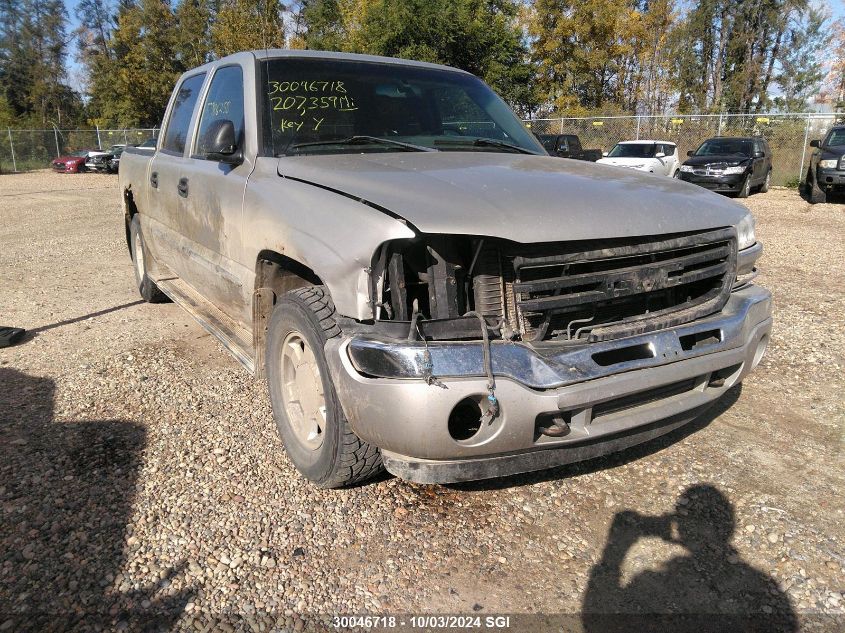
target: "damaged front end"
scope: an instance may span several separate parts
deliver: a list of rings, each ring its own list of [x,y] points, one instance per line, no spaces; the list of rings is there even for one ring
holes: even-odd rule
[[[738,252],[735,228],[646,237],[525,244],[484,236],[426,235],[384,243],[375,255],[371,270],[372,321],[344,321],[344,339],[330,343],[330,365],[348,418],[359,435],[383,448],[388,469],[416,481],[451,481],[541,468],[545,465],[480,466],[474,460],[581,442],[701,407],[738,382],[762,358],[771,325],[769,293],[750,284],[759,247]],[[438,462],[459,459],[449,468]],[[422,468],[419,459],[437,462]]]

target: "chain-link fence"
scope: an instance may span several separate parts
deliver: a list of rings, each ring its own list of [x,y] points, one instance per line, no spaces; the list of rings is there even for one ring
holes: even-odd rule
[[[47,130],[0,128],[0,172],[24,171],[48,167],[53,159],[80,150],[107,150],[114,145],[137,145],[158,134],[158,128],[94,129],[84,130],[80,129],[64,130],[55,128]]]
[[[651,139],[675,142],[681,159],[685,159],[687,151],[696,149],[705,139],[715,136],[746,136],[761,135],[766,138],[772,150],[773,158],[772,182],[779,185],[796,184],[805,174],[811,150],[809,141],[823,137],[832,125],[841,121],[842,115],[833,114],[803,113],[799,114],[761,114],[749,115],[727,114],[699,115],[630,116],[541,119],[525,121],[536,134],[577,134],[584,148],[608,151],[618,142],[626,140]]]
[[[642,139],[666,140],[676,143],[682,159],[708,137],[762,135],[767,139],[773,153],[773,184],[796,184],[804,176],[810,153],[809,140],[821,138],[832,125],[842,120],[842,115],[813,113],[796,114],[764,114],[748,115],[728,114],[694,115],[628,116],[537,119],[526,122],[536,134],[578,133],[584,148],[608,151],[619,141]],[[20,130],[10,129],[0,130],[0,171],[23,171],[48,167],[52,159],[82,149],[106,149],[117,144],[136,145],[158,134],[157,128],[95,129],[85,130]]]

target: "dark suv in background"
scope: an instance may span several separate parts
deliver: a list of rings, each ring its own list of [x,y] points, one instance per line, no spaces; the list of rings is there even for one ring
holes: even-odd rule
[[[769,190],[772,165],[772,153],[767,141],[761,137],[716,137],[704,141],[696,150],[688,152],[688,158],[680,168],[680,179],[722,193],[732,193],[742,198],[746,197],[755,189],[764,193]]]
[[[845,126],[836,126],[831,129],[822,141],[818,140],[812,140],[810,145],[816,149],[811,156],[809,167],[804,184],[809,201],[814,204],[826,202],[828,193],[845,193]]]

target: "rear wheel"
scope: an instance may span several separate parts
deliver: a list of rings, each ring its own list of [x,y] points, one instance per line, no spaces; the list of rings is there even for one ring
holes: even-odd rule
[[[140,219],[137,213],[133,217],[130,224],[130,246],[136,282],[139,292],[144,300],[151,303],[160,303],[168,301],[167,297],[157,286],[147,273],[147,253],[141,231]]]
[[[382,471],[381,455],[377,447],[369,444],[357,437],[345,417],[332,383],[324,353],[325,341],[341,335],[336,323],[334,306],[326,290],[319,285],[293,290],[281,298],[274,308],[268,326],[265,358],[269,391],[275,420],[289,459],[304,476],[320,487],[335,488],[362,482]]]
[[[771,170],[769,170],[766,175],[766,177],[762,185],[760,186],[759,191],[760,193],[764,193],[768,192],[770,187],[771,181]]]

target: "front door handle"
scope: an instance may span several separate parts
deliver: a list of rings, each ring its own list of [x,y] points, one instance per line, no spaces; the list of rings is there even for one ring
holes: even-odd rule
[[[158,176],[157,172],[152,172],[150,176],[150,183],[153,188],[158,188]]]
[[[188,198],[188,179],[184,177],[179,180],[177,187],[178,192],[181,197]]]

